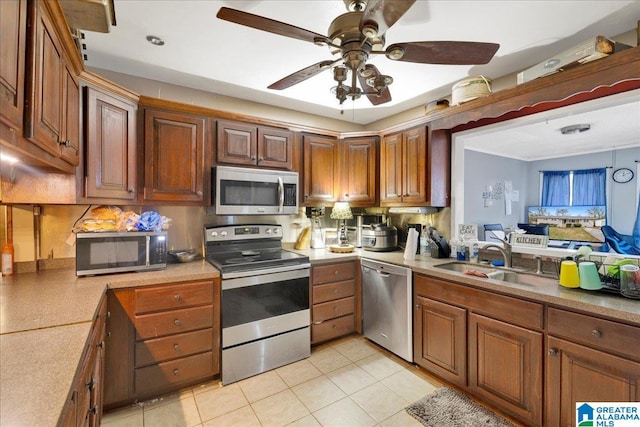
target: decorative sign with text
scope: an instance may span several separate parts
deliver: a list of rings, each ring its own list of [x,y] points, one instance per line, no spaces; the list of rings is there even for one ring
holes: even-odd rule
[[[514,246],[527,247],[542,248],[546,248],[548,243],[549,236],[544,235],[524,234],[513,234],[511,240],[511,244]]]
[[[458,224],[458,237],[460,241],[465,242],[472,242],[478,240],[478,230],[476,224]]]

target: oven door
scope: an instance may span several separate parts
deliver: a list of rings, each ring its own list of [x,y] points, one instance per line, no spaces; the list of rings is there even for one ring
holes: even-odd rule
[[[213,181],[212,186],[215,214],[219,215],[298,214],[297,194],[298,190],[298,176],[297,172],[260,170],[244,168],[217,166],[212,173]]]
[[[309,295],[310,285],[309,280],[310,274],[308,268],[270,274],[256,274],[252,276],[233,279],[223,279],[221,304],[222,308],[222,348],[226,348],[309,326],[310,322]]]

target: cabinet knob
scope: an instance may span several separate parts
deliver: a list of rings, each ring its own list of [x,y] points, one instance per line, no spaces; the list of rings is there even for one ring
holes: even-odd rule
[[[198,191],[195,193],[199,196],[202,196],[203,194],[203,192],[202,191]]]
[[[334,306],[333,309],[334,312],[337,312],[338,311],[338,307],[336,306]]]
[[[592,335],[597,338],[600,338],[602,336],[602,332],[600,330],[596,329],[595,328],[592,332]]]
[[[336,270],[334,273],[335,276],[339,275],[339,270]]]
[[[416,310],[420,310],[420,305],[418,304],[415,305]]]
[[[128,190],[129,193],[134,193],[135,191],[136,190],[132,187],[131,186]]]
[[[59,145],[66,147],[70,147],[72,146],[71,141],[67,140],[63,140],[65,141],[59,141]]]
[[[174,376],[179,376],[180,374],[180,373],[179,369],[174,369],[173,372]]]
[[[90,414],[97,414],[98,410],[98,406],[96,405],[95,405],[89,409],[88,412]]]
[[[176,352],[180,351],[180,346],[177,344],[176,343],[173,347],[175,351],[178,351]]]
[[[256,160],[256,157],[255,156],[251,156],[251,160],[254,161]]]
[[[559,351],[555,348],[550,348],[548,352],[550,356],[557,356],[559,353]]]
[[[97,345],[96,347],[100,349],[103,349],[104,348],[104,344],[105,344],[104,340],[102,341],[98,344]]]
[[[175,301],[181,301],[182,299],[181,295],[179,294],[178,294],[174,296]]]
[[[331,327],[333,327],[333,329],[337,329],[337,325],[335,324]]]
[[[95,386],[96,382],[95,378],[92,376],[90,381],[87,384],[86,382],[86,386],[89,390],[93,390],[94,386]]]
[[[349,198],[349,194],[345,193],[344,197],[347,198]]]
[[[174,321],[174,325],[180,327],[182,324],[180,320],[179,319],[175,319]]]

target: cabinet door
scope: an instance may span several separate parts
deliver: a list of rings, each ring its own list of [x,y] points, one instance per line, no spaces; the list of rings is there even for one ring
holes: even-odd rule
[[[133,289],[118,289],[107,291],[107,303],[109,314],[107,321],[105,342],[104,405],[107,409],[120,406],[129,400],[133,393],[134,359],[135,330],[133,324],[135,301],[135,294]]]
[[[75,166],[79,164],[80,125],[79,109],[80,105],[80,91],[79,84],[72,72],[65,65],[64,70],[64,99],[63,104],[62,137],[60,141],[60,154],[62,159]]]
[[[403,187],[402,202],[408,204],[423,204],[427,202],[426,167],[426,144],[425,127],[420,127],[404,132],[402,136],[403,140],[403,157],[402,164],[404,168],[402,175],[403,181]]]
[[[204,152],[205,146],[205,118],[187,114],[156,110],[146,109],[144,113],[145,126],[144,131],[144,145],[145,149],[144,164],[145,173],[144,188],[144,201],[186,202],[197,205],[202,205],[204,198],[204,173],[205,157]]]
[[[414,361],[418,364],[447,380],[464,387],[467,383],[466,342],[467,331],[466,327],[467,313],[465,309],[441,302],[415,295],[414,332]]]
[[[85,127],[85,197],[115,199],[131,201],[136,199],[136,107],[132,104],[91,87],[84,87],[85,104],[85,115],[84,119]]]
[[[629,360],[553,337],[547,337],[548,354],[546,358],[546,376],[545,380],[546,394],[546,415],[545,424],[551,426],[576,426],[576,402],[640,402],[640,363]]]
[[[364,138],[366,139],[348,140],[342,141],[342,165],[341,200],[347,201],[353,206],[375,206],[377,199],[377,147],[375,138]]]
[[[25,137],[54,156],[59,157],[62,126],[63,110],[61,106],[64,95],[63,91],[64,83],[64,60],[61,45],[49,16],[42,4],[34,1],[33,6],[34,12],[34,20],[31,24],[34,32],[34,47],[32,56],[29,60],[31,65],[28,81],[29,86],[26,119]]]
[[[260,127],[258,129],[257,152],[258,156],[257,165],[262,167],[279,168],[291,170],[293,166],[293,132],[282,129]]]
[[[403,190],[403,164],[402,134],[395,134],[393,135],[385,136],[381,143],[380,164],[380,199],[381,205],[388,205],[402,202]]]
[[[431,132],[427,142],[428,150],[428,164],[427,171],[429,186],[428,197],[431,206],[445,207],[450,205],[451,145],[451,134],[450,130],[439,129]]]
[[[18,1],[0,1],[0,50],[2,59],[0,63],[0,120],[12,128],[18,130],[22,130],[23,123],[25,63],[27,0]]]
[[[338,200],[339,180],[339,150],[338,141],[333,138],[310,135],[303,135],[303,142],[304,169],[303,198],[304,204],[308,206],[321,205],[328,205]]]
[[[236,122],[219,121],[217,133],[217,162],[230,164],[255,166],[257,163],[257,127],[254,125]]]
[[[495,404],[511,415],[529,425],[542,425],[542,333],[530,330],[472,313],[469,316],[469,386],[471,391],[487,401]]]

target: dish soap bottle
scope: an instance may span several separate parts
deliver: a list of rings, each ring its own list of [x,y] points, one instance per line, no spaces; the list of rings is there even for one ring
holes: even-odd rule
[[[479,247],[478,243],[474,243],[472,246],[470,258],[470,262],[474,263],[478,263],[479,259]]]

